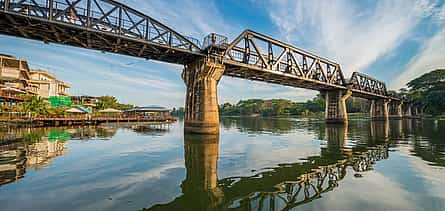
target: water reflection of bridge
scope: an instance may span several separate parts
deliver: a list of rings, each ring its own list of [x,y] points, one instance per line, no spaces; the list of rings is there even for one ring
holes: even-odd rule
[[[367,126],[369,130],[363,130],[360,126],[348,131],[347,126],[332,126],[307,122],[294,122],[290,119],[288,124],[278,123],[291,130],[302,128],[308,129],[327,142],[326,146],[322,147],[320,155],[307,157],[304,161],[295,163],[283,164],[263,170],[252,176],[217,179],[217,166],[219,139],[219,135],[185,135],[184,145],[186,167],[187,171],[186,177],[181,186],[183,194],[169,203],[155,205],[145,210],[262,210],[266,207],[270,210],[288,210],[299,205],[310,202],[319,198],[327,192],[335,190],[339,185],[339,181],[344,179],[349,169],[355,172],[354,176],[360,177],[362,172],[372,170],[374,165],[380,160],[388,158],[388,138],[403,135],[403,132],[400,121],[390,127],[388,122],[374,122]],[[352,139],[356,136],[360,137],[355,145],[346,147],[346,140]],[[263,131],[257,123],[252,130],[248,131],[250,133]],[[268,121],[265,125],[278,125]],[[240,129],[246,127],[237,125]],[[284,132],[283,128],[277,131]]]

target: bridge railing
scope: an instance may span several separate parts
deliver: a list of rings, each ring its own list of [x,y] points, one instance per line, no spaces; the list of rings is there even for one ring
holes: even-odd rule
[[[65,24],[70,24],[127,37],[141,39],[162,45],[166,45],[173,48],[183,49],[193,52],[200,52],[199,42],[195,39],[192,41],[176,32],[159,22],[135,10],[117,2],[110,0],[68,0],[64,1],[44,0],[1,0],[2,10],[12,13],[16,13],[32,17],[45,19]]]
[[[346,83],[345,82],[343,74],[339,64],[333,62],[297,48],[252,31],[246,30],[229,45],[225,53],[225,59],[232,63],[234,62],[249,68],[263,69],[273,71],[291,74],[303,78],[323,82],[328,84],[343,85]]]
[[[227,48],[228,44],[228,38],[224,36],[214,33],[212,33],[210,34],[204,38],[203,43],[202,49],[205,49],[211,46],[221,48]]]

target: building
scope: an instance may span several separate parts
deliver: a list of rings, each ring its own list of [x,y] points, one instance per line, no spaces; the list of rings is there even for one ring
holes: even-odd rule
[[[32,69],[30,72],[31,84],[35,85],[38,89],[38,93],[37,95],[42,97],[44,98],[48,98],[52,96],[68,96],[67,90],[71,87],[68,83],[58,80],[54,74],[49,72],[45,70],[37,69]]]
[[[129,117],[136,117],[144,119],[161,119],[170,118],[170,110],[167,108],[159,106],[148,106],[146,107],[138,107],[130,109],[124,111],[124,116]]]
[[[22,94],[36,95],[44,98],[48,98],[51,96],[66,96],[68,95],[67,91],[71,86],[65,82],[58,80],[55,75],[45,70],[31,69],[26,60],[19,59],[10,55],[0,54],[0,103],[5,103],[21,101],[24,100],[19,96]]]
[[[97,107],[97,103],[99,102],[99,97],[91,96],[81,95],[83,96],[71,96],[71,100],[73,104],[83,105],[84,106],[91,110],[92,110]]]
[[[0,54],[0,103],[5,104],[13,103],[24,100],[18,95],[27,93],[32,94],[37,94],[37,87],[33,85],[29,82],[30,80],[29,67],[27,61],[18,59],[13,56],[2,54]]]

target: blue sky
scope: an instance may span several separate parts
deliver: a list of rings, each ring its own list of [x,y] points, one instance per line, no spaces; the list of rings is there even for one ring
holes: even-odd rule
[[[209,33],[214,32],[228,36],[230,41],[244,30],[249,29],[268,35],[339,63],[348,78],[353,71],[362,71],[386,82],[389,88],[396,89],[403,87],[406,82],[424,73],[437,68],[445,68],[445,0],[400,0],[326,1],[264,0],[260,1],[214,0],[118,0],[158,20],[185,35],[201,39]],[[185,87],[180,76],[182,70],[181,66],[89,50],[10,37],[0,35],[0,53],[12,54],[27,60],[32,67],[47,69],[53,72],[60,78],[72,84],[71,95],[115,95],[121,102],[139,105],[149,105],[184,106]],[[227,77],[223,77],[218,88],[219,94],[219,102],[236,102],[241,99],[252,98],[284,98],[296,101],[304,101],[313,97],[318,92]]]

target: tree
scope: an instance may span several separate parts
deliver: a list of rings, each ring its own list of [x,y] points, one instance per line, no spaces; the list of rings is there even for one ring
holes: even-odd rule
[[[26,112],[31,112],[40,115],[44,115],[48,113],[48,102],[43,99],[43,98],[36,96],[30,96],[23,104],[23,111]]]
[[[445,111],[445,69],[437,69],[421,76],[411,81],[407,85],[410,90],[401,90],[402,95],[405,95],[414,105],[419,106],[426,109],[426,112],[430,113],[434,115],[443,114]]]
[[[98,98],[98,101],[96,105],[98,110],[110,108],[121,110],[126,110],[134,107],[133,105],[127,104],[123,104],[119,103],[115,96],[102,96]]]
[[[309,100],[306,102],[306,106],[307,110],[311,111],[312,112],[321,112],[325,110],[325,99],[320,95],[322,94],[316,94],[318,95],[311,100]]]
[[[96,105],[98,109],[115,108],[118,103],[117,99],[113,96],[102,96],[98,98],[98,100],[97,105]]]

